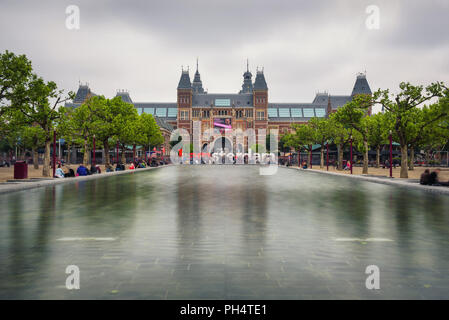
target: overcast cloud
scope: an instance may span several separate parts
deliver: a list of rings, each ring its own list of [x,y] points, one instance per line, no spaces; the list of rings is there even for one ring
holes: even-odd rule
[[[176,89],[182,66],[190,66],[192,79],[196,60],[198,56],[203,86],[211,92],[238,92],[241,87],[246,57],[250,62],[250,68],[254,76],[257,65],[264,67],[271,102],[310,102],[317,91],[327,91],[333,94],[350,94],[357,73],[366,70],[368,80],[373,90],[380,88],[395,89],[401,80],[419,84],[427,84],[435,80],[449,82],[449,0],[345,1],[226,0],[154,1],[0,1],[0,51],[9,50],[19,54],[25,54],[33,61],[34,69],[47,80],[53,80],[63,89],[76,91],[79,81],[88,82],[94,92],[109,97],[114,96],[117,89],[129,89],[133,101],[176,101]],[[67,30],[65,23],[67,6],[72,4],[80,7],[80,30]],[[364,22],[369,15],[365,12],[367,5],[377,5],[380,10],[380,30],[368,30]]]

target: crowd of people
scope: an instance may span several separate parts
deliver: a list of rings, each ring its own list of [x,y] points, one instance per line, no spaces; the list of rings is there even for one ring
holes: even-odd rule
[[[101,168],[99,165],[91,166],[90,169],[83,165],[84,164],[79,165],[75,172],[71,167],[63,163],[59,163],[57,168],[55,171],[55,178],[64,178],[80,176],[86,176],[94,174],[101,174]],[[146,161],[143,159],[136,159],[129,165],[128,169],[131,170],[140,169],[138,168],[155,167],[166,163],[162,161],[159,161],[155,158],[151,158]],[[106,172],[123,171],[127,170],[125,164],[121,163],[117,163],[115,168],[111,165],[106,165],[105,170]]]
[[[420,184],[423,185],[445,186],[449,186],[449,180],[448,182],[440,181],[439,177],[438,176],[441,170],[437,169],[431,172],[430,171],[429,169],[426,169],[420,178]]]

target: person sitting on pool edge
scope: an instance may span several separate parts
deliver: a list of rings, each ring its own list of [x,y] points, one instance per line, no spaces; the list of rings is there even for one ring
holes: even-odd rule
[[[65,175],[62,169],[60,164],[59,163],[58,167],[55,172],[55,177],[58,178],[64,178],[65,176]]]
[[[303,169],[307,169],[307,162],[305,161],[302,162],[302,167]]]
[[[125,171],[125,165],[123,164],[117,164],[115,170],[116,171]]]
[[[445,182],[439,181],[439,179],[438,174],[439,174],[441,170],[438,168],[434,170],[436,171],[431,172],[429,176],[429,185],[442,186],[449,186],[449,182]]]
[[[430,179],[430,171],[431,170],[427,169],[421,174],[420,180],[420,184],[423,185],[429,185]]]
[[[78,176],[86,176],[90,174],[89,170],[82,164],[78,167],[76,174]]]

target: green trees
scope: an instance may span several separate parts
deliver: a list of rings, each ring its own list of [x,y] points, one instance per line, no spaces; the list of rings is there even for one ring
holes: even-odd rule
[[[158,146],[164,142],[162,135],[152,115],[146,114],[138,115],[136,110],[133,105],[125,102],[119,96],[109,100],[102,96],[92,97],[72,112],[68,114],[70,121],[63,126],[68,129],[62,132],[70,133],[83,144],[84,153],[83,162],[86,166],[92,145],[93,135],[103,145],[105,156],[105,163],[108,167],[110,164],[109,152],[111,143],[119,143],[122,151],[121,156],[121,161],[125,163],[125,151],[128,145],[141,145],[147,148]]]
[[[106,164],[110,165],[109,152],[109,146],[111,142],[120,141],[123,148],[128,144],[140,144],[148,147],[163,144],[163,137],[152,115],[145,115],[139,116],[133,105],[125,102],[119,97],[107,99],[102,96],[95,96],[84,102],[78,109],[67,109],[61,105],[74,98],[72,91],[66,94],[52,81],[47,82],[33,73],[31,62],[23,55],[18,56],[10,52],[0,53],[0,128],[1,148],[6,151],[19,147],[32,151],[35,166],[38,166],[37,155],[37,147],[45,146],[43,176],[50,176],[50,147],[55,129],[59,138],[64,138],[67,142],[69,149],[72,144],[82,145],[84,152],[83,163],[87,165],[94,135],[99,142],[98,146],[104,145]]]
[[[330,136],[333,143],[337,146],[337,150],[338,154],[337,167],[338,170],[343,170],[343,154],[345,146],[348,142],[350,138],[350,131],[339,122],[337,121],[335,113],[329,115],[328,122],[327,122],[330,129]]]
[[[164,139],[154,118],[151,114],[142,113],[140,116],[137,123],[137,135],[139,144],[145,147],[145,150],[149,150],[153,147],[161,146],[164,142]]]
[[[399,85],[400,91],[398,94],[390,94],[389,90],[383,90],[379,89],[373,96],[375,103],[381,104],[387,112],[391,114],[392,120],[392,126],[401,148],[401,165],[400,178],[408,178],[408,147],[410,143],[410,131],[423,132],[426,128],[431,126],[448,115],[449,105],[438,103],[438,108],[428,117],[426,122],[422,122],[414,128],[414,123],[417,108],[432,99],[437,97],[448,96],[448,89],[444,87],[443,83],[437,82],[431,84],[425,88],[422,86],[416,86],[403,82]]]
[[[0,116],[4,114],[7,110],[17,106],[12,103],[13,99],[20,106],[22,102],[21,100],[25,98],[24,90],[24,85],[32,75],[32,69],[31,62],[27,59],[25,55],[16,56],[15,54],[5,50],[6,53],[0,54]]]
[[[296,149],[299,155],[303,147],[308,152],[307,163],[309,167],[310,165],[311,145],[316,142],[316,132],[312,127],[307,124],[294,124],[292,125],[294,132],[289,140],[288,139],[287,145]]]
[[[317,143],[321,145],[320,160],[320,168],[324,168],[324,148],[325,144],[329,142],[332,137],[332,129],[329,124],[329,120],[325,118],[313,118],[309,121],[309,125],[313,131],[313,137],[314,143]]]
[[[369,135],[368,128],[369,119],[368,111],[372,103],[372,98],[368,95],[357,95],[352,100],[342,107],[338,109],[335,115],[335,120],[352,131],[354,130],[358,133],[359,139],[358,147],[363,153],[363,174],[368,174],[368,170],[369,160],[368,155],[369,147],[368,143]]]
[[[31,63],[24,55],[18,56],[7,51],[0,55],[0,116],[8,113],[11,118],[9,124],[16,124],[20,126],[27,126],[40,127],[43,135],[45,150],[44,157],[43,176],[50,176],[50,145],[55,122],[62,115],[63,109],[58,107],[73,96],[72,92],[65,96],[63,91],[58,89],[54,81],[46,82],[35,74],[32,73],[32,68]],[[19,117],[17,112],[21,112]]]
[[[44,155],[43,176],[48,177],[50,176],[50,147],[52,139],[52,135],[55,128],[55,122],[64,115],[64,107],[60,107],[60,104],[74,97],[72,92],[65,96],[62,90],[58,90],[56,84],[51,81],[46,83],[43,79],[33,75],[28,83],[23,88],[26,93],[26,97],[21,100],[19,105],[19,101],[15,104],[23,115],[26,122],[30,125],[37,125],[42,129],[44,136],[44,142],[45,148]]]
[[[371,116],[366,119],[367,123],[366,122],[368,134],[368,144],[370,148],[376,150],[376,168],[379,168],[380,164],[380,150],[382,146],[388,143],[388,137],[390,128],[387,116],[383,113],[378,113]]]

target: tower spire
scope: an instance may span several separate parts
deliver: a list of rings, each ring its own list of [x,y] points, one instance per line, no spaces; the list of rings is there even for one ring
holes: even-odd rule
[[[196,70],[198,73],[199,68],[198,67],[198,58],[197,56],[196,63]]]
[[[249,72],[249,60],[247,57],[247,72]]]

